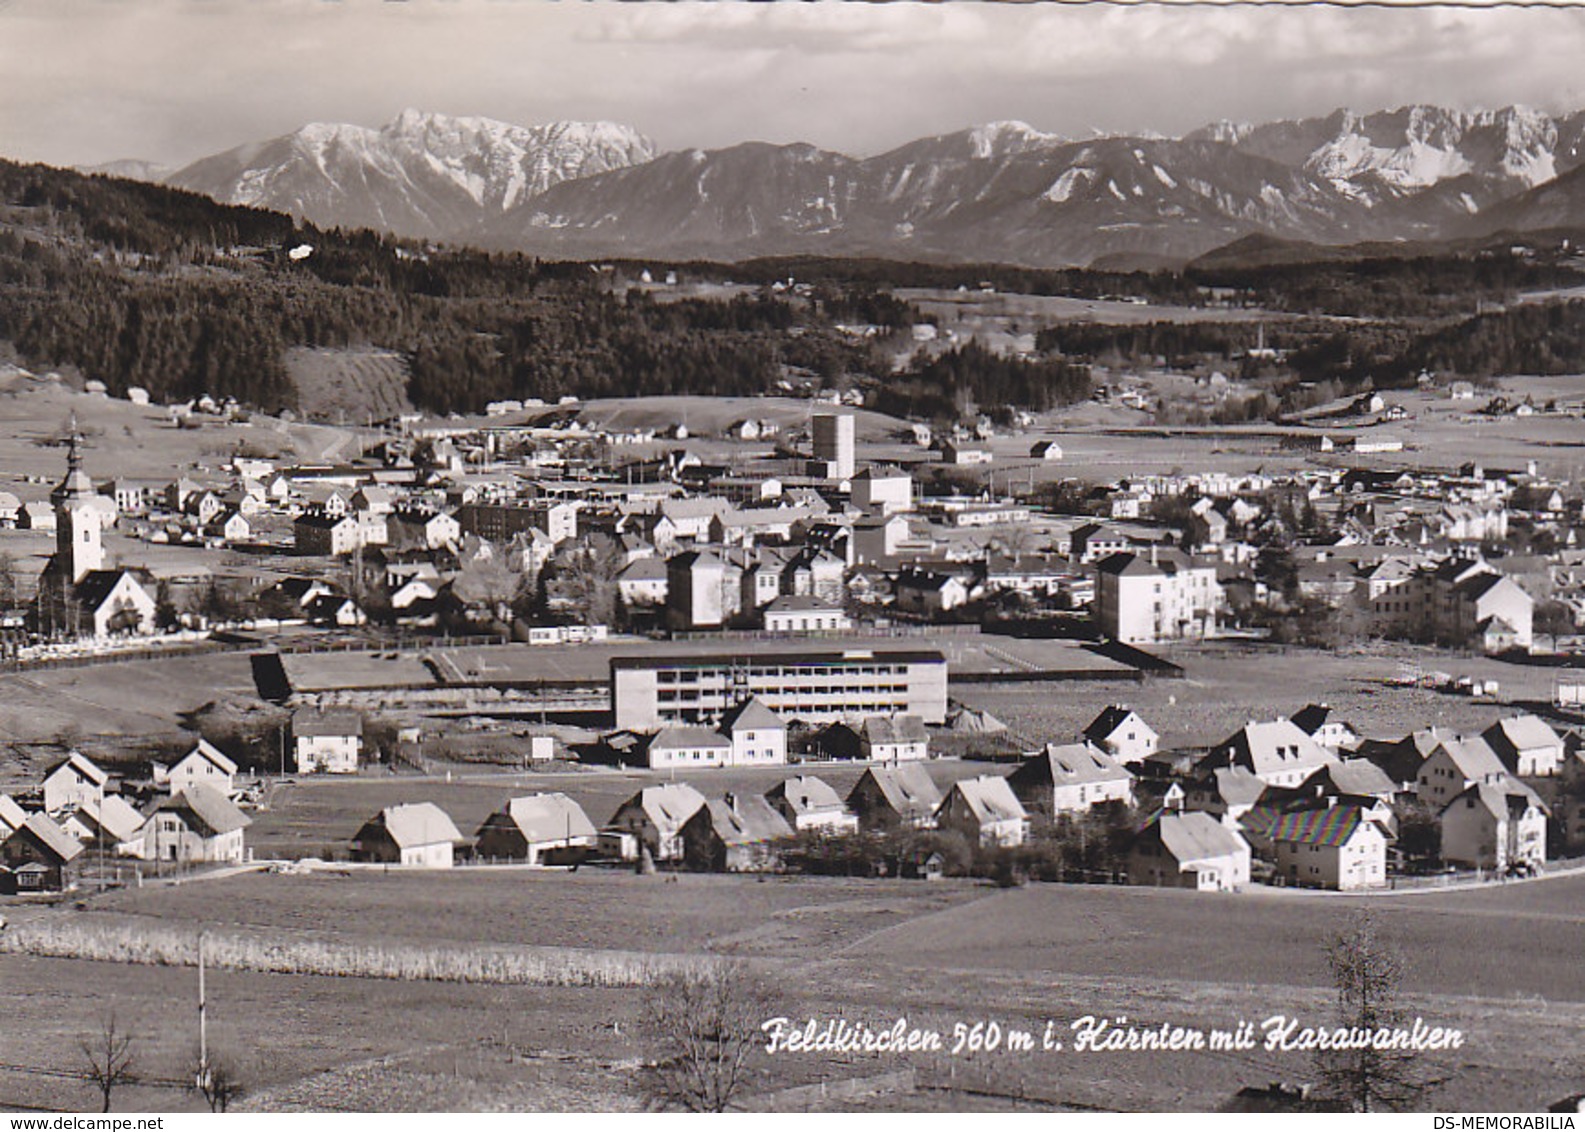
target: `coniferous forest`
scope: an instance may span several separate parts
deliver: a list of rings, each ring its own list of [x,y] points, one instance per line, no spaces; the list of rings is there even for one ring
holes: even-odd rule
[[[1010,408],[1047,409],[1089,396],[1089,364],[1236,357],[1248,350],[1256,330],[1249,322],[1156,323],[1134,326],[1071,324],[1041,331],[1035,358],[1010,358],[970,342],[893,367],[912,325],[930,320],[893,288],[987,286],[1097,298],[1121,294],[1192,304],[1216,288],[1247,304],[1295,313],[1270,325],[1270,344],[1287,352],[1293,380],[1350,386],[1408,384],[1423,369],[1477,376],[1503,372],[1559,373],[1585,370],[1585,302],[1510,303],[1519,290],[1580,282],[1575,266],[1489,254],[1387,257],[1355,263],[1195,266],[1178,273],[1120,273],[805,259],[679,265],[690,280],[762,284],[757,294],[664,301],[630,286],[645,265],[557,263],[520,255],[431,247],[366,231],[321,231],[274,212],[221,205],[197,194],[125,180],[0,161],[0,336],[31,367],[72,367],[118,392],[139,385],[161,402],[213,394],[267,410],[297,407],[298,394],[284,361],[288,348],[375,346],[406,356],[411,402],[432,412],[476,411],[492,400],[682,394],[745,395],[801,384],[866,387],[868,403],[887,412],[932,419]],[[767,286],[790,276],[810,285],[795,291]],[[1474,303],[1508,304],[1476,313]]]

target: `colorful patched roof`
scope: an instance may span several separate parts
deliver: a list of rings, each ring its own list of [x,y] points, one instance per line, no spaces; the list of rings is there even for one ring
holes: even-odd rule
[[[1313,845],[1330,848],[1340,847],[1348,842],[1365,819],[1361,811],[1354,806],[1334,806],[1323,810],[1310,810],[1284,814],[1277,818],[1271,829],[1271,841]]]

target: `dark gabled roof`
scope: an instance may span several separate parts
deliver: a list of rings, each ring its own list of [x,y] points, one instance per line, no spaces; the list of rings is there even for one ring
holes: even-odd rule
[[[74,587],[74,596],[85,608],[96,609],[106,601],[115,587],[123,577],[130,577],[134,584],[140,584],[137,575],[131,571],[117,569],[91,570]]]
[[[749,697],[726,711],[721,720],[721,730],[729,734],[738,730],[766,730],[785,729],[785,724],[781,718],[757,697]]]
[[[1100,712],[1083,731],[1083,736],[1093,742],[1099,743],[1107,739],[1113,734],[1131,717],[1138,718],[1136,713],[1125,705],[1109,705]],[[1141,718],[1140,723],[1149,728]]]
[[[19,829],[12,833],[6,840],[22,837],[32,841],[64,865],[74,859],[83,851],[82,845],[45,814],[35,813],[28,816]]]
[[[1162,574],[1162,570],[1151,565],[1148,560],[1142,556],[1127,552],[1110,554],[1098,563],[1096,568],[1101,573],[1116,576],[1146,576]]]
[[[1313,737],[1327,721],[1331,711],[1329,705],[1311,703],[1293,713],[1289,718],[1292,722],[1307,734]]]

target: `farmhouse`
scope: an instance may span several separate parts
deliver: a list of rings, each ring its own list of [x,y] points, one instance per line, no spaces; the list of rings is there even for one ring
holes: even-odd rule
[[[114,852],[118,855],[140,857],[146,850],[143,834],[147,820],[139,811],[118,795],[106,795],[102,804],[97,806],[91,803],[83,803],[61,824],[66,831],[85,843]]]
[[[83,851],[82,845],[42,812],[31,815],[0,844],[0,893],[23,893],[35,891],[61,891],[75,885]]]
[[[954,783],[936,812],[938,828],[958,830],[973,843],[982,847],[1013,846],[1022,844],[1028,839],[1029,815],[1014,793],[1006,778],[994,775],[984,775]]]
[[[510,799],[503,808],[487,818],[476,833],[476,852],[479,857],[522,860],[531,865],[576,865],[597,845],[598,834],[582,808],[565,793],[535,793]]]
[[[871,716],[865,719],[859,728],[859,754],[866,760],[892,763],[929,758],[929,736],[923,720],[915,715],[901,714],[890,716]]]
[[[1501,720],[1487,729],[1481,736],[1511,774],[1522,777],[1544,777],[1559,774],[1564,758],[1564,744],[1562,739],[1544,720],[1532,714],[1524,714]]]
[[[1249,882],[1251,856],[1248,842],[1207,813],[1162,811],[1150,818],[1140,830],[1130,853],[1127,872],[1130,884],[1195,889],[1201,891],[1234,891]]]
[[[634,835],[655,861],[679,860],[683,854],[682,827],[698,810],[706,805],[706,800],[700,792],[687,784],[673,783],[645,788],[622,804],[608,823],[609,827]]]
[[[143,856],[151,860],[191,863],[239,863],[245,858],[244,830],[252,821],[220,792],[203,784],[195,784],[162,800],[156,807],[145,826]]]
[[[360,828],[351,842],[351,854],[354,861],[426,868],[449,868],[453,866],[455,846],[464,840],[449,816],[433,803],[423,802],[398,805],[386,808]]]

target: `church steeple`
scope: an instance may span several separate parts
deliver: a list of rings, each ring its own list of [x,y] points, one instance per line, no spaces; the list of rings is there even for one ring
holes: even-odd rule
[[[73,584],[80,582],[89,572],[103,568],[104,560],[99,512],[92,502],[94,493],[92,481],[82,467],[81,438],[74,412],[70,424],[67,475],[50,496],[57,520],[57,547],[54,568]]]

